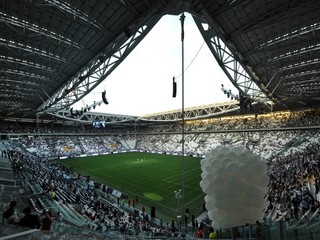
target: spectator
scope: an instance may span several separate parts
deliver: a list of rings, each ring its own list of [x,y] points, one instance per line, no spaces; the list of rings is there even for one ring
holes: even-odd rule
[[[18,203],[14,200],[10,202],[9,208],[4,211],[3,216],[3,222],[10,224],[16,223],[17,221],[17,212],[16,214],[15,208],[17,204]]]
[[[25,214],[24,218],[23,216],[18,223],[18,225],[23,226],[30,228],[35,228],[39,229],[41,224],[40,223],[38,216],[36,215],[31,214],[31,209],[30,207],[26,207],[23,209],[23,213]]]
[[[217,239],[217,233],[211,226],[210,230],[209,239]]]
[[[172,220],[171,225],[171,230],[174,234],[175,230],[175,222],[176,221]]]
[[[54,218],[53,219],[52,212],[50,210],[48,211],[44,211],[42,215],[39,217],[41,222],[41,230],[46,231],[50,231],[52,222]]]
[[[62,214],[59,212],[57,212],[57,220],[61,222],[62,222]]]
[[[263,227],[261,223],[259,223],[261,222],[257,220],[256,222],[255,231],[255,238],[258,240],[262,239]]]
[[[246,223],[244,231],[245,233],[244,239],[251,239],[251,227],[249,223]]]
[[[145,213],[145,207],[143,205],[142,210],[142,214],[144,217]]]
[[[197,233],[196,234],[196,238],[201,238],[199,239],[203,238],[203,232],[202,227],[199,227]]]

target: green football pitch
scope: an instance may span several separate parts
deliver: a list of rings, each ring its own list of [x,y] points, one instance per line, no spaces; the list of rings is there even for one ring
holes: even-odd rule
[[[178,215],[182,215],[182,199],[176,198],[175,192],[182,188],[182,162],[184,162],[184,209],[189,209],[190,214],[200,214],[204,201],[204,194],[199,185],[201,178],[200,158],[185,156],[183,161],[182,156],[134,152],[132,153],[124,153],[85,157],[81,158],[72,158],[58,161],[59,163],[67,167],[72,167],[76,172],[86,176],[88,175],[93,179],[126,194],[132,199],[138,196],[139,203],[137,207],[145,206],[148,211],[153,205],[156,210],[156,217],[160,217],[165,219],[174,218]]]

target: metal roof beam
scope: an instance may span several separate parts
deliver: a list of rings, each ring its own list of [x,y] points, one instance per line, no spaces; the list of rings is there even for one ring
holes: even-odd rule
[[[185,120],[196,120],[201,119],[208,118],[225,114],[225,113],[232,112],[236,111],[240,109],[239,103],[236,101],[230,101],[225,103],[221,103],[216,105],[203,106],[201,109],[197,108],[193,108],[185,109],[184,113],[185,115]],[[158,121],[162,122],[169,121],[175,122],[176,121],[181,121],[182,117],[182,112],[181,112],[177,110],[177,111],[148,115],[142,116],[138,118],[139,120],[146,121]]]
[[[299,49],[295,49],[291,51],[287,52],[286,53],[275,56],[265,61],[268,63],[272,63],[294,57],[295,56],[299,56],[303,54],[309,54],[314,51],[319,51],[320,49],[320,43],[316,44],[305,47]]]
[[[77,102],[92,91],[97,86],[120,64],[141,41],[159,20],[162,16],[154,17],[148,15],[146,19],[141,22],[135,29],[129,29],[121,34],[111,43],[68,81],[57,91],[46,102],[39,106],[38,111],[41,112],[51,107],[56,104],[68,107]]]
[[[25,88],[23,88],[23,91],[20,91],[20,89],[17,89],[13,86],[4,86],[4,85],[0,83],[1,88],[2,86],[1,90],[0,97],[2,93],[3,93],[7,94],[12,93],[11,95],[15,97],[18,96],[30,96],[34,97],[35,89]]]
[[[279,78],[283,80],[292,79],[297,79],[304,76],[312,75],[316,75],[320,73],[320,70],[318,70],[312,69],[314,70],[309,70],[298,72],[288,75],[286,75],[282,77]]]
[[[65,37],[48,30],[44,28],[40,27],[35,24],[30,23],[24,20],[19,19],[1,12],[0,13],[0,22],[2,22],[12,27],[12,26],[16,27],[21,28],[25,31],[26,29],[37,34],[37,35],[41,35],[46,37],[50,39],[67,45],[73,48],[77,48],[81,50],[85,50],[83,46],[81,46],[77,43],[72,41],[69,39]]]
[[[72,116],[71,111],[63,110],[58,110],[60,111],[52,112],[47,112],[47,114],[60,118],[67,120],[84,123],[91,123],[94,121],[104,121],[107,123],[105,124],[122,123],[136,121],[136,118],[132,116],[117,115],[100,113],[82,112],[81,114],[77,115],[73,115]]]
[[[262,15],[259,15],[259,17],[255,19],[250,21],[246,24],[237,29],[230,34],[230,37],[240,34],[249,29],[251,31],[254,26],[258,26],[260,28],[264,27],[265,25],[274,23],[275,19],[279,19],[279,15],[283,15],[288,9],[297,8],[299,5],[304,4],[304,1],[296,0],[292,0],[290,1],[286,1],[282,4],[271,10]]]
[[[50,83],[50,78],[45,77],[41,75],[37,75],[32,73],[18,70],[10,69],[6,69],[2,68],[1,70],[0,68],[0,72],[7,74],[12,74],[17,75],[34,79],[39,80],[41,80],[43,82]]]
[[[129,1],[119,0],[117,0],[117,1],[120,5],[124,7],[128,10],[133,14],[136,16],[139,16],[139,13],[137,11],[132,5]]]
[[[76,18],[80,19],[85,22],[89,23],[89,24],[97,29],[101,30],[105,28],[104,27],[94,19],[89,16],[85,13],[80,11],[80,10],[75,8],[68,3],[61,0],[42,0],[48,4],[53,6],[62,12],[70,15],[74,18]]]
[[[20,81],[11,79],[3,78],[1,76],[0,80],[0,84],[2,83],[9,82],[7,83],[20,84],[30,86],[37,87],[40,85],[34,82],[28,81]],[[6,85],[10,86],[13,84],[8,84]]]
[[[276,45],[276,43],[273,44],[268,46],[269,47],[266,46],[262,48],[254,49],[248,51],[244,54],[247,56],[263,53],[268,53],[279,52],[279,47],[283,52],[283,50],[288,49],[293,50],[291,49],[302,48],[306,48],[310,46],[316,45],[319,41],[316,36],[316,35],[315,31],[314,33],[310,33],[310,36],[304,36],[304,38],[303,40],[299,42],[295,42],[295,40],[291,41],[289,41],[293,39],[292,38],[288,38],[285,42],[279,42],[280,45]],[[319,30],[316,31],[319,31],[320,29]]]
[[[296,69],[305,67],[307,69],[313,66],[312,68],[317,67],[319,64],[320,66],[320,59],[318,58],[314,58],[316,59],[305,60],[307,61],[302,61],[295,63],[280,67],[279,70],[279,72],[282,72],[292,70],[296,70]]]
[[[17,64],[22,65],[26,67],[31,67],[31,68],[43,71],[52,73],[56,72],[51,68],[44,65],[42,65],[29,61],[21,59],[4,56],[0,55],[0,62],[4,62],[11,66],[13,66]]]
[[[230,43],[220,37],[225,35],[206,11],[202,9],[202,13],[207,22],[204,22],[196,17],[194,19],[200,31],[208,46],[218,63],[234,86],[238,89],[241,94],[249,96],[253,99],[262,101],[267,100],[266,94],[269,94],[266,88],[263,89],[263,91],[257,86],[256,82],[260,82],[259,78],[247,64],[246,59],[239,55],[235,47]]]
[[[285,82],[285,84],[284,82],[282,86],[286,87],[289,86],[304,86],[309,88],[313,88],[316,85],[320,85],[319,80],[319,78],[314,78],[316,79],[311,79],[299,81],[294,81],[296,80]]]
[[[50,60],[54,60],[59,62],[68,63],[65,59],[59,57],[59,56],[46,52],[46,51],[35,48],[32,47],[21,43],[17,43],[13,41],[7,40],[0,37],[0,46],[3,46],[9,49],[9,50],[13,49],[17,50],[17,52],[13,51],[12,52],[18,55],[20,55],[21,51],[23,51],[27,52],[31,54],[35,54]]]

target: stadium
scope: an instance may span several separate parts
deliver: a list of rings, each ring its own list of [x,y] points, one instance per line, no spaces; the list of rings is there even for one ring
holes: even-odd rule
[[[319,46],[320,2],[313,0],[302,1],[200,0],[146,0],[142,1],[126,0],[5,0],[0,2],[1,51],[0,58],[0,136],[0,210],[1,216],[0,239],[280,239],[320,239],[319,125],[320,121],[319,66]],[[110,93],[100,86],[125,60],[165,15],[174,16],[181,25],[181,58],[182,72],[180,78],[169,79],[172,97],[181,99],[181,108],[142,115],[114,114],[102,109],[113,104]],[[184,20],[186,15],[193,20],[211,54],[233,88],[221,83],[218,90],[226,100],[199,106],[185,107],[184,76],[188,74],[184,61]]]

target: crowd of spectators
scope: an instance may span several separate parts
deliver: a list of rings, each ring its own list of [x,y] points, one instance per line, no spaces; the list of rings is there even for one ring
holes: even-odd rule
[[[298,147],[292,147],[282,154],[271,156],[268,162],[269,187],[265,198],[268,202],[268,206],[265,210],[265,216],[267,221],[275,221],[284,220],[291,224],[317,222],[320,220],[319,212],[320,208],[320,196],[319,192],[320,184],[320,145],[318,141],[320,135],[318,132],[311,136],[303,139],[303,141]]]
[[[33,153],[40,157],[47,158],[69,157],[85,155],[99,155],[111,152],[115,152],[136,150],[154,152],[164,152],[172,154],[182,154],[182,139],[181,134],[176,133],[174,134],[143,134],[135,136],[130,134],[118,136],[109,135],[103,136],[80,136],[76,135],[60,136],[20,136],[18,139],[12,140],[13,143],[20,146],[28,151]],[[274,152],[279,151],[288,145],[292,144],[300,139],[304,133],[308,134],[312,134],[312,130],[306,131],[302,130],[288,131],[272,131],[250,132],[233,132],[217,133],[213,132],[203,133],[189,133],[184,136],[184,150],[185,154],[195,156],[203,156],[213,148],[219,145],[243,145],[266,160]]]
[[[40,157],[47,158],[58,158],[63,156],[70,157],[75,156],[79,156],[83,154],[101,154],[111,152],[127,150],[133,149],[135,141],[134,141],[132,136],[127,136],[126,138],[122,138],[114,136],[22,136],[18,139],[11,140],[13,143],[20,146],[25,149],[29,152],[33,153]]]
[[[58,134],[64,133],[71,134],[69,133],[81,134],[104,133],[117,133],[119,134],[124,133],[128,133],[132,128],[127,129],[125,126],[118,127],[120,126],[115,127],[112,125],[108,125],[103,128],[95,128],[90,124],[82,124],[77,122],[70,124],[65,124],[61,122],[39,122],[33,121],[35,122],[11,121],[2,121],[0,124],[0,133],[8,133],[6,134],[15,133],[19,133],[42,134],[50,134],[54,135],[55,134],[60,135]]]
[[[265,222],[284,221],[291,224],[311,223],[319,221],[320,203],[320,145],[318,141],[320,134],[316,128],[308,130],[294,129],[281,130],[278,128],[304,126],[315,126],[319,124],[319,112],[315,110],[306,112],[253,116],[245,118],[214,119],[195,121],[186,124],[187,133],[184,137],[184,149],[186,154],[196,156],[203,156],[211,149],[218,145],[238,145],[245,146],[261,157],[268,165],[269,184],[265,199],[269,206],[264,209]],[[88,187],[91,180],[88,176],[76,176],[69,170],[48,160],[50,157],[79,156],[83,154],[101,154],[107,152],[127,151],[136,150],[174,154],[182,154],[182,141],[181,134],[176,133],[164,134],[158,132],[170,133],[180,130],[181,124],[169,125],[157,128],[157,134],[143,134],[154,128],[145,128],[136,136],[126,129],[127,134],[90,136],[78,135],[57,136],[55,135],[23,136],[12,142],[16,144],[18,150],[11,152],[10,156],[16,171],[31,172],[33,181],[40,184],[42,190],[52,201],[67,202],[97,230],[108,230],[113,229],[126,234],[134,234],[148,231],[152,235],[173,235],[172,229],[169,225],[163,226],[152,226],[148,215],[135,209],[131,212],[124,211],[100,197],[93,188]],[[211,130],[227,130],[230,129],[252,129],[253,131],[215,132],[201,132]],[[46,130],[61,133],[66,130],[65,125],[60,128],[54,128]],[[29,126],[14,131],[35,131]],[[256,129],[269,129],[273,131],[254,131]],[[30,214],[30,210],[26,209],[26,215]],[[0,128],[4,132],[9,129]],[[74,196],[69,198],[65,196]]]
[[[178,232],[167,225],[153,224],[149,215],[144,211],[131,207],[126,206],[127,212],[119,207],[127,201],[121,199],[120,202],[114,203],[98,194],[99,183],[90,179],[90,176],[76,176],[71,170],[53,162],[38,157],[20,150],[12,150],[5,153],[9,156],[13,164],[13,170],[23,176],[29,172],[32,176],[32,181],[40,185],[44,195],[51,201],[55,201],[62,205],[71,207],[81,215],[85,221],[86,227],[94,230],[103,231],[108,231],[112,230],[117,231],[123,234],[132,235],[163,236],[174,236]],[[56,219],[60,219],[58,209],[55,209],[55,213],[50,212],[45,209],[41,211],[35,207],[36,214],[31,214],[31,208],[28,207],[23,210],[28,219],[21,218],[10,221],[10,217],[14,214],[15,203],[14,201],[8,209],[9,216],[4,215],[8,224],[16,224],[32,228],[40,228],[40,223],[43,230],[50,230],[50,223],[53,219],[54,214]]]
[[[40,229],[40,227],[45,230],[50,230],[50,228],[51,220],[49,224],[46,220],[48,219],[49,220],[46,215],[47,215],[45,211],[44,215],[45,214],[42,218],[41,216],[41,221],[40,223],[40,218],[36,215],[31,213],[32,210],[31,207],[27,206],[23,209],[24,216],[23,217],[19,217],[19,216],[15,210],[15,209],[17,202],[14,200],[10,202],[10,204],[9,208],[4,211],[3,216],[3,220],[5,224],[15,224],[20,226],[25,227],[36,229]]]
[[[187,121],[184,126],[186,132],[203,131],[223,131],[259,129],[277,129],[295,127],[309,127],[318,126],[320,122],[320,110],[307,110],[309,111],[293,112],[277,112],[265,114],[253,114],[234,116],[218,117],[207,119]],[[158,132],[181,132],[182,128],[182,123],[177,123],[175,124],[157,126],[156,128],[152,128],[153,131]],[[141,131],[150,131],[150,129],[146,129],[142,128]]]

